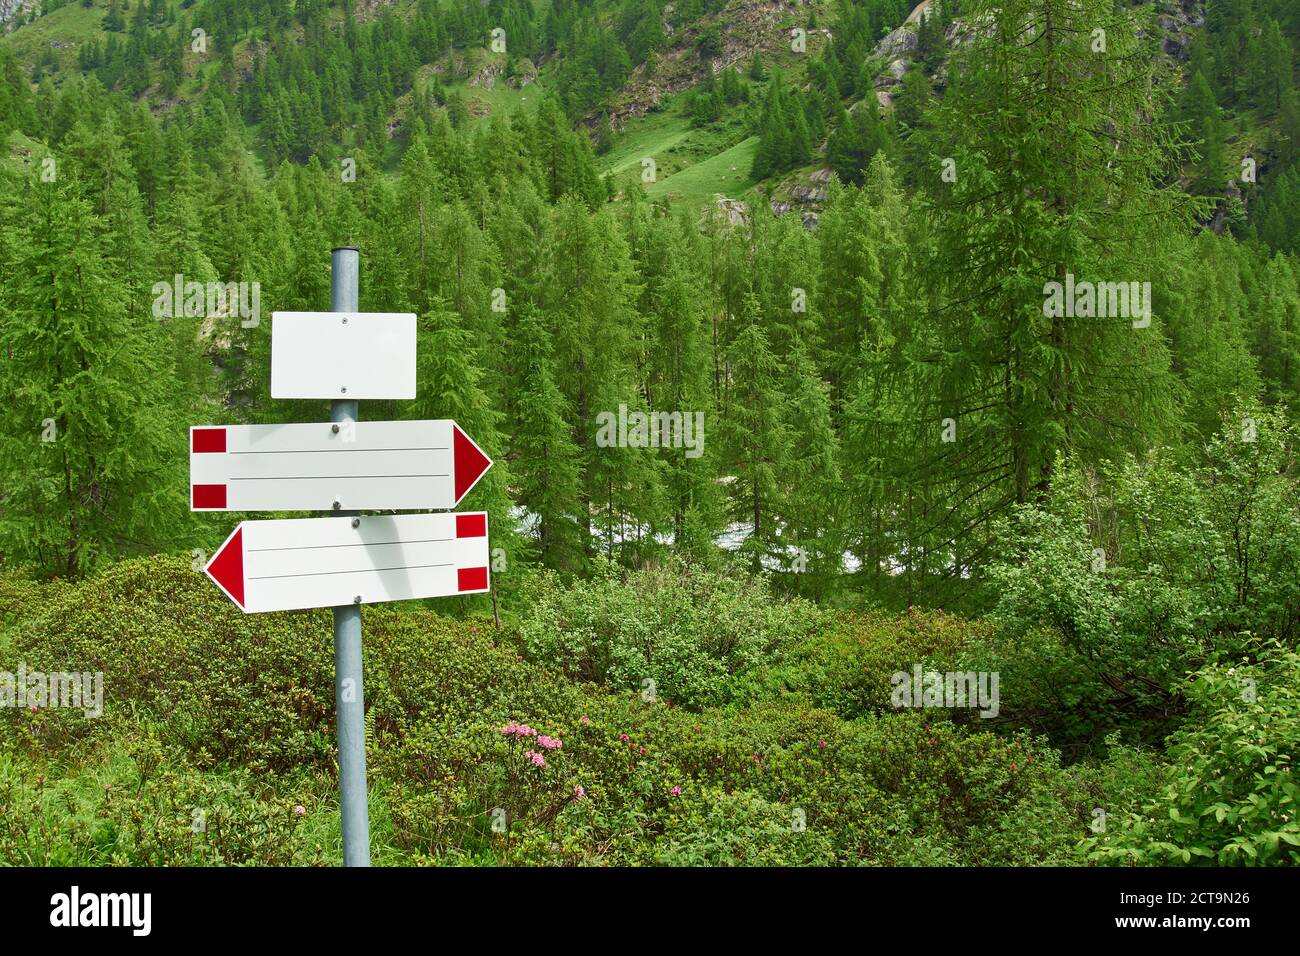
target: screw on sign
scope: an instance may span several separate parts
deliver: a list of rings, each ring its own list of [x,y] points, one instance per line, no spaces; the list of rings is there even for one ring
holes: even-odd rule
[[[245,613],[330,607],[334,608],[335,680],[344,861],[349,866],[369,866],[360,604],[489,592],[488,516],[483,512],[360,516],[359,510],[450,509],[458,505],[493,463],[453,420],[360,423],[356,400],[415,398],[415,315],[357,312],[359,257],[355,248],[338,248],[332,254],[331,312],[272,314],[272,397],[331,399],[331,422],[256,426],[195,426],[190,435],[191,509],[210,511],[330,511],[335,517],[242,521],[203,568],[206,574]]]

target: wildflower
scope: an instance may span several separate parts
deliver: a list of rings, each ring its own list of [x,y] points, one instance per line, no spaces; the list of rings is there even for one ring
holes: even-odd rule
[[[828,745],[826,740],[823,739],[819,741],[819,749],[825,749]]]
[[[670,789],[670,794],[675,797],[681,795],[682,791],[680,786],[675,786]]]
[[[646,751],[644,747],[640,747],[638,751],[639,755],[645,755]]]
[[[577,785],[574,789],[574,794],[575,798],[580,800],[585,798],[585,789],[581,785]]]
[[[586,715],[582,715],[579,720],[580,723],[584,725],[590,725],[590,718]]]
[[[34,714],[38,712],[38,706],[34,705],[30,705],[30,712]]]
[[[305,815],[306,811],[305,807],[301,805],[296,805],[294,808],[294,813],[299,816]]]
[[[630,737],[626,734],[621,734],[619,739],[623,742],[628,742]]]
[[[1011,762],[1010,766],[1013,771],[1018,769],[1018,766],[1016,762]]]

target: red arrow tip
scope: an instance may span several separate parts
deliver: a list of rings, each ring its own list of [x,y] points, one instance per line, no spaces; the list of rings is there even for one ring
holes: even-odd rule
[[[205,572],[220,587],[243,609],[244,605],[244,583],[242,529],[242,524],[232,534],[213,557],[206,567]]]
[[[483,452],[457,425],[453,425],[453,461],[455,502],[459,503],[491,466],[492,462]]]

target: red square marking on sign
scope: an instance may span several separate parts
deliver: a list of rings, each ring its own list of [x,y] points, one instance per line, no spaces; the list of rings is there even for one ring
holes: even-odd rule
[[[197,509],[224,509],[227,503],[226,484],[192,485],[192,508]]]
[[[486,514],[464,514],[456,516],[456,538],[481,537],[486,536]]]
[[[459,592],[485,590],[488,586],[488,567],[458,568],[458,588]]]
[[[196,428],[191,430],[192,440],[192,453],[224,453],[226,449],[226,428]]]

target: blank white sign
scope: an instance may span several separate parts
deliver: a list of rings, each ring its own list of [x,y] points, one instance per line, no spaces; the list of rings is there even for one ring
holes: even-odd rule
[[[416,395],[416,317],[413,313],[273,312],[272,321],[271,394],[273,398],[330,399],[413,399]]]
[[[270,511],[390,510],[453,509],[492,463],[451,419],[266,425],[198,426],[190,428],[191,510]]]
[[[204,568],[205,572],[243,611],[250,613],[327,607],[479,593],[489,590],[489,554],[486,512],[245,521],[239,525]]]

